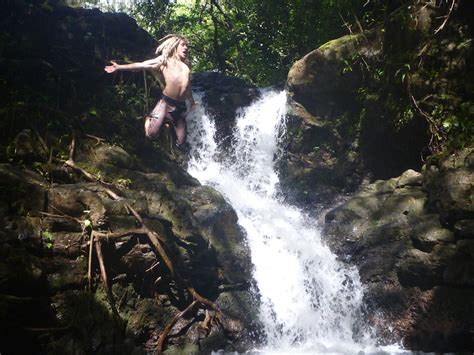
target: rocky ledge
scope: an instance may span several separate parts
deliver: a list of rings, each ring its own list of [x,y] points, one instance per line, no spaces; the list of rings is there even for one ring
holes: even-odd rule
[[[52,353],[144,353],[157,348],[159,335],[171,321],[193,301],[191,288],[216,305],[220,312],[199,302],[175,323],[166,339],[165,350],[207,353],[213,350],[246,351],[252,343],[251,333],[259,330],[256,318],[258,301],[251,292],[251,264],[244,233],[237,224],[236,212],[213,188],[202,186],[170,159],[152,167],[136,156],[132,156],[123,149],[92,138],[81,137],[75,160],[76,165],[97,177],[101,181],[90,181],[77,169],[59,164],[49,165],[48,179],[38,173],[8,164],[0,164],[0,219],[3,227],[0,233],[0,307],[2,318],[0,333],[2,352],[13,351],[24,338],[29,341],[24,351]],[[144,233],[139,232],[140,224],[127,206],[131,207],[142,218],[144,223],[160,240],[174,267],[174,272]],[[91,231],[111,238],[102,238],[98,248],[91,249]],[[88,255],[92,252],[90,286],[88,291]],[[36,136],[25,130],[23,137],[34,141]],[[104,266],[108,282],[100,281]],[[102,251],[103,266],[97,249]],[[112,190],[119,198],[111,198]]]
[[[442,157],[433,157],[424,167],[421,173],[410,170],[405,171],[400,177],[377,181],[365,187],[343,204],[327,213],[325,217],[324,234],[328,244],[344,261],[358,266],[361,278],[367,289],[365,294],[369,321],[376,326],[381,336],[389,342],[402,339],[405,346],[411,350],[434,351],[468,351],[474,348],[474,223],[474,186],[474,149],[466,149],[458,153]]]

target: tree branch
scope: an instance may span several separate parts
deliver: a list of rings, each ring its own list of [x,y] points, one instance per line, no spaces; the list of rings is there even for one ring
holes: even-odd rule
[[[165,341],[167,336],[174,326],[178,320],[184,316],[196,305],[198,301],[194,300],[192,303],[181,312],[179,313],[169,322],[161,333],[158,340],[157,346],[157,350],[160,354],[163,350],[164,343]]]
[[[456,2],[456,0],[453,0],[448,13],[445,17],[445,19],[438,29],[436,30],[435,30],[434,34],[436,34],[442,30],[448,21],[449,18],[454,8],[454,6]]]

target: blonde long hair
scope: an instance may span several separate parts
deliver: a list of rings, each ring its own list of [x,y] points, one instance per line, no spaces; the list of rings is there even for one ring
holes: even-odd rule
[[[159,43],[162,42],[157,48],[155,52],[158,56],[163,55],[164,65],[166,65],[168,59],[176,56],[177,49],[179,44],[181,40],[185,41],[186,43],[190,42],[183,36],[175,34],[169,34],[158,41]],[[187,56],[183,62],[190,67],[189,57]]]

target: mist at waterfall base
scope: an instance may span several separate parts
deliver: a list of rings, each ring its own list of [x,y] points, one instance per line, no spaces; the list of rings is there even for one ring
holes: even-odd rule
[[[216,130],[213,119],[207,115],[202,104],[188,118],[188,140],[191,147],[188,171],[204,185],[209,185],[221,192],[237,212],[239,224],[245,229],[254,267],[254,275],[261,300],[261,307],[259,317],[263,324],[266,337],[265,345],[253,351],[270,352],[341,352],[348,353],[382,351],[377,346],[372,330],[364,322],[362,301],[363,290],[357,270],[346,266],[336,260],[336,256],[323,244],[315,221],[308,218],[301,210],[285,204],[277,195],[278,176],[274,164],[280,153],[279,142],[285,134],[286,92],[264,91],[260,99],[237,114],[231,149],[232,154],[225,157],[218,150],[218,144],[214,139]]]

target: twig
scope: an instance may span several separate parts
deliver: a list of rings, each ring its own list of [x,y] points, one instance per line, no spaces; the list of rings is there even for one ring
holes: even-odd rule
[[[208,331],[210,331],[210,323],[212,319],[208,310],[206,310],[205,313],[205,318],[201,325],[202,328]]]
[[[46,152],[48,149],[48,147],[44,140],[36,129],[34,129],[34,131],[41,145]]]
[[[141,235],[146,234],[145,230],[143,228],[139,228],[139,229],[128,230],[123,232],[109,232],[105,233],[96,231],[95,230],[94,235],[96,238],[107,239],[118,239],[122,238],[129,237],[132,235]]]
[[[341,19],[342,20],[344,25],[348,30],[351,36],[352,34],[353,36],[353,33],[351,29],[350,25],[344,18],[340,12],[339,11],[339,15]]]
[[[92,257],[94,241],[94,231],[92,231],[90,235],[90,239],[89,243],[90,243],[89,247],[88,266],[88,283],[89,291],[93,290],[92,289]]]
[[[423,110],[421,108],[416,100],[412,94],[411,91],[410,81],[408,79],[408,92],[409,96],[413,103],[416,108],[421,114],[428,122],[428,124],[431,135],[429,146],[431,150],[436,150],[439,148],[439,141],[444,137],[440,136],[439,136],[442,131],[440,129],[434,119]],[[436,139],[436,143],[433,149],[433,143],[434,139]]]
[[[95,140],[96,140],[96,146],[105,141],[106,141],[106,139],[92,135],[88,134],[85,134],[86,137],[91,138]]]
[[[69,149],[69,153],[68,160],[73,162],[74,161],[75,147],[75,135],[76,134],[72,133],[72,138],[71,143]]]
[[[198,301],[194,300],[188,307],[181,312],[179,313],[169,322],[161,333],[158,340],[157,347],[157,351],[161,353],[163,350],[163,346],[167,336],[172,329],[176,322],[185,315],[196,305]]]
[[[362,35],[363,35],[364,31],[364,30],[357,16],[354,12],[353,10],[352,12],[353,16],[358,28]]]
[[[227,15],[223,10],[220,5],[216,0],[211,0],[210,2],[212,7],[213,4],[223,16],[225,20],[224,24],[228,29],[232,29],[232,23]]]
[[[149,112],[148,97],[148,88],[146,76],[146,72],[147,71],[143,70],[144,87],[145,108],[146,112]]]
[[[161,263],[157,262],[159,261],[156,262],[149,268],[144,272],[146,273],[152,270]]]
[[[101,274],[101,275],[110,305],[112,309],[112,311],[116,317],[119,317],[119,314],[116,308],[114,298],[111,290],[109,286],[108,279],[106,271],[105,264],[101,248],[102,244],[99,238],[95,243],[95,247],[99,263]]]
[[[44,328],[26,327],[22,327],[23,330],[34,332],[51,332],[62,331],[70,329],[72,325],[70,324],[63,327],[49,328]]]
[[[448,13],[445,17],[445,19],[441,25],[437,30],[435,30],[434,34],[436,34],[442,30],[446,24],[454,8],[454,6],[456,2],[456,0],[453,0]]]
[[[83,221],[79,219],[66,214],[53,206],[50,207],[62,214],[54,214],[40,211],[40,214],[48,217],[59,218],[66,218],[72,220],[81,224]]]

